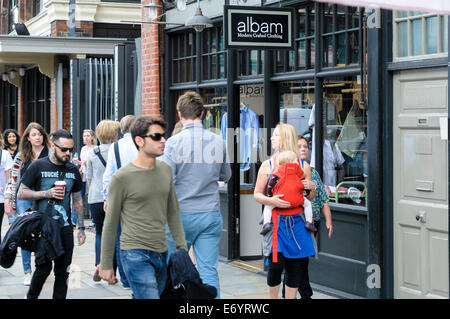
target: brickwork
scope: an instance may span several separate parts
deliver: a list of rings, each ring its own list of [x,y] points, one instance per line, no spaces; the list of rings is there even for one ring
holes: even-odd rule
[[[160,63],[161,63],[159,55],[160,42],[164,42],[158,38],[158,24],[142,24],[142,103],[142,115],[156,116],[160,116],[159,107],[161,97],[160,94]],[[142,0],[142,17],[143,21],[149,21],[147,10],[144,5],[149,4],[151,0]],[[161,0],[154,3],[161,4]]]

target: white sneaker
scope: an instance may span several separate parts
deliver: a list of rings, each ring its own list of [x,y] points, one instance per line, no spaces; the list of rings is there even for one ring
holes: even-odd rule
[[[24,277],[24,285],[26,286],[30,286],[32,277],[31,273],[26,273]]]

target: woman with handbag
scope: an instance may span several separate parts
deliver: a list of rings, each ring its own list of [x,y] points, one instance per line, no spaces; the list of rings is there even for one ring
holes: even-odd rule
[[[19,152],[14,159],[8,184],[7,185],[5,193],[5,211],[9,218],[9,222],[12,223],[17,215],[22,213],[33,206],[33,201],[23,200],[16,199],[17,191],[19,188],[21,178],[29,166],[34,160],[45,157],[49,155],[49,139],[48,135],[44,129],[39,123],[31,122],[25,130],[19,146]],[[31,282],[31,275],[32,271],[31,264],[31,252],[22,249],[22,262],[25,275],[24,278],[24,285],[29,286]]]
[[[96,233],[95,246],[95,264],[96,268],[92,279],[96,282],[102,281],[99,275],[99,270],[102,232],[104,219],[105,219],[104,202],[102,191],[103,187],[102,183],[103,175],[106,166],[108,155],[108,151],[112,143],[116,141],[118,137],[119,122],[110,120],[103,120],[96,126],[96,134],[101,144],[88,151],[86,165],[86,177],[88,193],[88,203],[95,226]],[[114,262],[114,269],[118,268],[116,262]]]

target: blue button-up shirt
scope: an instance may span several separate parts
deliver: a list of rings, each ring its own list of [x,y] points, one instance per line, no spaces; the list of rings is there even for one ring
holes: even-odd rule
[[[241,129],[239,137],[239,155],[240,167],[241,171],[245,171],[250,169],[250,163],[256,163],[257,159],[257,151],[259,147],[259,119],[257,114],[246,105],[240,107],[240,127]],[[227,113],[225,113],[221,120],[221,133],[222,137],[226,142],[227,136]]]

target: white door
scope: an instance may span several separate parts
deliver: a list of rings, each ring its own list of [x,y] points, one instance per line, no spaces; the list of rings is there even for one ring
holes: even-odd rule
[[[394,75],[394,100],[393,147],[394,217],[394,298],[448,298],[449,294],[448,203],[448,156],[447,141],[441,139],[440,128],[440,117],[448,117],[448,68],[426,70],[404,71]]]

